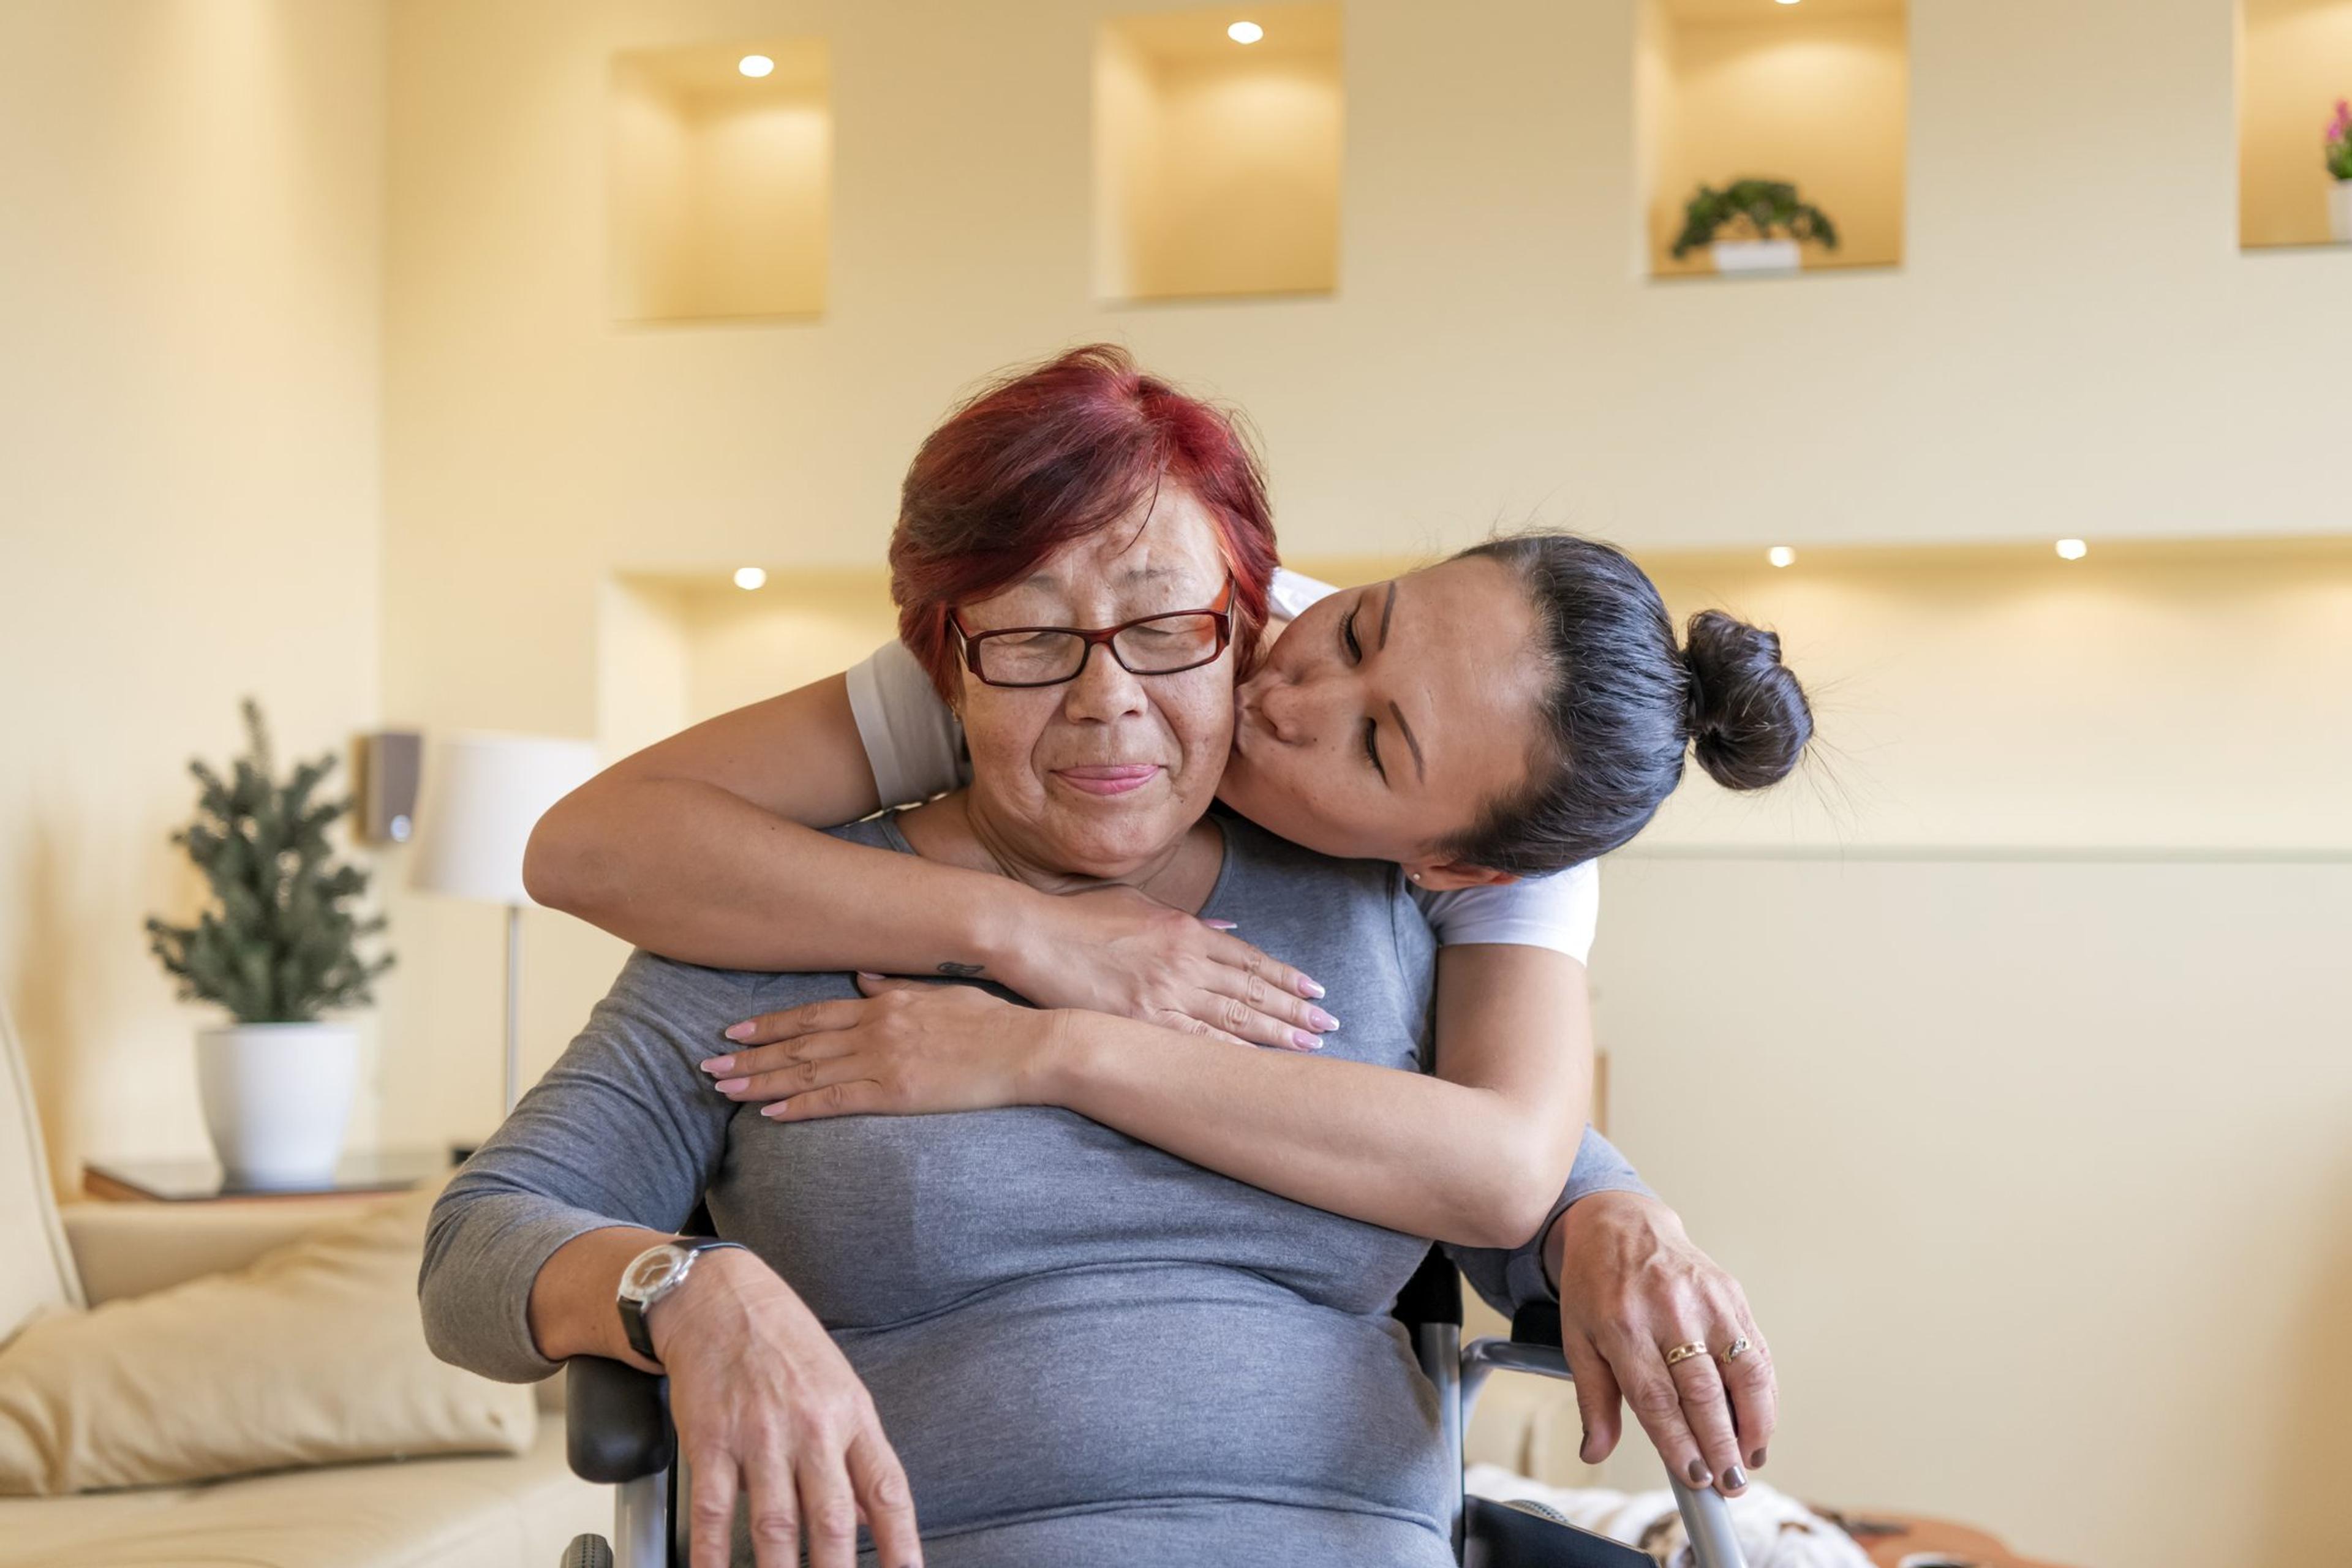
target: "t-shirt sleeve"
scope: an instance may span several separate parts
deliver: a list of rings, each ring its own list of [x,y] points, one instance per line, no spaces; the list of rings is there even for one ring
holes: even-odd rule
[[[1416,890],[1415,896],[1440,945],[1505,943],[1547,948],[1587,963],[1597,929],[1600,899],[1598,863],[1588,861],[1549,876],[1523,879],[1508,883],[1445,891]]]
[[[1294,619],[1309,606],[1337,591],[1333,585],[1285,568],[1277,568],[1273,575],[1269,592],[1269,602],[1274,617],[1284,620]]]
[[[624,1225],[676,1233],[719,1173],[735,1105],[714,1094],[694,1065],[746,991],[737,979],[638,955],[634,955],[580,1036],[445,1188],[428,1221],[418,1292],[428,1344],[440,1358],[499,1382],[535,1382],[559,1370],[538,1351],[528,1322],[529,1298],[541,1268],[564,1243],[590,1231]]]
[[[1510,1251],[1447,1246],[1444,1249],[1479,1295],[1506,1317],[1533,1301],[1556,1302],[1559,1296],[1545,1275],[1542,1261],[1542,1243],[1559,1215],[1575,1201],[1604,1192],[1625,1192],[1654,1196],[1623,1156],[1601,1134],[1587,1127],[1567,1184],[1531,1240]]]
[[[940,696],[915,657],[901,644],[894,640],[846,672],[847,691],[854,719],[874,774],[882,809],[918,804],[965,783],[965,752],[960,721]]]

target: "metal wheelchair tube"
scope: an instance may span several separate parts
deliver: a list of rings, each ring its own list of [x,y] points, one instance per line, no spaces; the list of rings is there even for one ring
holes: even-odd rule
[[[1460,1429],[1466,1429],[1478,1392],[1487,1377],[1496,1371],[1513,1371],[1572,1382],[1572,1374],[1559,1346],[1482,1337],[1464,1349],[1456,1419]],[[1688,1536],[1696,1568],[1745,1568],[1745,1559],[1732,1529],[1726,1500],[1715,1490],[1696,1491],[1668,1470],[1670,1485]],[[1458,1555],[1462,1510],[1457,1500],[1456,1524]]]
[[[613,1546],[615,1568],[667,1568],[671,1562],[669,1518],[669,1471],[666,1469],[617,1485],[615,1495]]]

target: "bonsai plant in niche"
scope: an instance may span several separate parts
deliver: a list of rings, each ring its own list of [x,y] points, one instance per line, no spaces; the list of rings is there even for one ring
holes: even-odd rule
[[[1840,242],[1833,223],[1821,209],[1800,200],[1793,183],[1749,177],[1737,180],[1722,190],[1702,184],[1686,204],[1685,226],[1671,249],[1677,261],[1702,246],[1709,248],[1719,273],[1790,273],[1801,268],[1801,245],[1814,241],[1833,251]]]
[[[372,1003],[371,983],[394,963],[390,955],[362,957],[360,942],[384,930],[383,917],[360,918],[352,908],[369,885],[366,870],[334,859],[327,831],[351,809],[351,801],[314,798],[337,761],[331,754],[298,763],[282,784],[276,777],[267,731],[256,703],[242,705],[250,746],[225,779],[199,759],[189,765],[200,786],[196,818],[172,837],[207,880],[212,899],[193,927],[147,921],[152,949],[185,999],[226,1007],[233,1023],[200,1031],[196,1043],[200,1096],[208,1132],[232,1182],[248,1187],[297,1187],[326,1181],[340,1157],[357,1079],[357,1038],[349,1024],[323,1021],[321,1014]]]
[[[2330,227],[2335,241],[2352,242],[2352,100],[2339,100],[2326,132],[2325,148],[2326,166],[2334,182],[2329,190]]]

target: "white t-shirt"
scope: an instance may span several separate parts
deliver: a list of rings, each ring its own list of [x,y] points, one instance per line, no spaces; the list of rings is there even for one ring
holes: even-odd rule
[[[959,721],[939,696],[920,666],[904,646],[894,640],[846,672],[847,693],[884,806],[916,803],[968,783],[968,763]],[[1440,944],[1508,943],[1548,948],[1585,963],[1597,928],[1599,893],[1597,864],[1588,861],[1550,876],[1450,891],[1412,890]],[[1286,570],[1276,570],[1270,595],[1276,616],[1288,619],[1335,590],[1331,586]]]

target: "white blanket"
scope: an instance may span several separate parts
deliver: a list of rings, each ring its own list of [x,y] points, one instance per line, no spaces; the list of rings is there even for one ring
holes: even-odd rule
[[[1565,1489],[1547,1486],[1493,1464],[1471,1466],[1465,1479],[1468,1492],[1500,1501],[1534,1500],[1556,1510],[1572,1523],[1647,1552],[1663,1568],[1690,1568],[1694,1559],[1671,1491],[1629,1493],[1600,1489]],[[1752,1482],[1741,1496],[1727,1500],[1732,1525],[1748,1568],[1873,1568],[1867,1556],[1845,1533],[1784,1494],[1760,1482]]]

